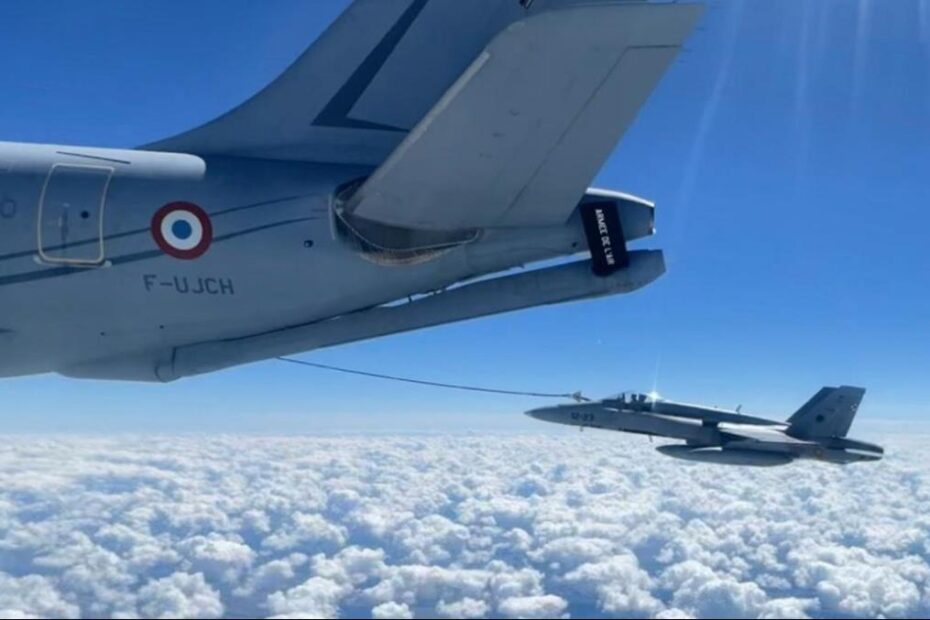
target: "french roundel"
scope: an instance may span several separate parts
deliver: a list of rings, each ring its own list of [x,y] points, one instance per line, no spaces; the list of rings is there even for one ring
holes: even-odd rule
[[[213,237],[212,225],[208,215],[201,207],[192,203],[182,202],[174,202],[164,206],[155,213],[151,225],[151,232],[159,248],[167,254],[178,259],[191,260],[201,257],[210,247]]]

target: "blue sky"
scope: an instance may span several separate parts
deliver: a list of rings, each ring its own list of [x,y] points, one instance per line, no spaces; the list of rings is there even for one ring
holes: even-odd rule
[[[930,1],[794,0],[717,2],[598,179],[597,184],[655,199],[660,234],[643,245],[667,250],[668,276],[635,295],[519,313],[313,353],[313,360],[429,379],[538,390],[582,390],[591,395],[657,386],[668,397],[744,408],[761,414],[786,415],[824,384],[860,384],[870,389],[861,412],[862,419],[924,421],[930,411],[930,249],[930,186],[926,182],[930,147]],[[283,70],[345,6],[345,0],[211,1],[152,3],[99,0],[91,4],[38,0],[0,2],[1,140],[109,146],[134,146],[202,123],[243,101]],[[538,428],[518,413],[537,401],[444,392],[323,373],[269,362],[165,386],[83,383],[51,376],[3,382],[3,431],[304,432]]]

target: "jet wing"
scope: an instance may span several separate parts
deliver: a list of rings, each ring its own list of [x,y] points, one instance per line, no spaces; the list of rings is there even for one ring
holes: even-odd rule
[[[196,129],[143,147],[147,149],[208,155],[219,155],[379,166],[498,32],[528,12],[518,0],[355,0],[302,56],[273,83],[236,109]],[[579,0],[545,0],[544,2],[575,2]]]
[[[671,418],[681,418],[697,420],[707,424],[734,424],[743,426],[766,427],[785,427],[782,423],[763,418],[731,412],[673,404],[664,405],[656,414]]]
[[[620,403],[620,408],[632,408],[643,412],[670,418],[689,419],[696,420],[706,424],[734,424],[744,426],[771,427],[786,427],[783,423],[759,417],[747,415],[737,412],[660,399],[652,403],[647,402],[643,405]],[[618,401],[605,401],[613,404]]]
[[[693,29],[704,7],[691,4],[656,4],[605,1],[567,4],[529,14],[499,33],[376,172],[347,203],[346,210],[360,217],[400,227],[441,230],[486,227],[560,225],[570,216],[588,186],[635,117]]]
[[[809,445],[811,442],[796,439],[786,435],[778,428],[768,428],[739,425],[724,425],[720,430],[727,438],[726,447],[735,447],[750,448],[755,445]]]

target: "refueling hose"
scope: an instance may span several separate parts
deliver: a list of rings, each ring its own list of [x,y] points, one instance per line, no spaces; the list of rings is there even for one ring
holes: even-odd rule
[[[580,391],[572,393],[554,393],[500,389],[475,386],[437,382],[363,371],[301,360],[288,357],[277,357],[276,359],[282,362],[323,370],[378,379],[453,390],[487,393],[502,395],[535,397],[536,398],[548,398],[571,399],[579,403],[590,401]]]

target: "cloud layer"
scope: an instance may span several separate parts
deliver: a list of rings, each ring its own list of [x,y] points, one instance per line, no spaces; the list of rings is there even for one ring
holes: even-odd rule
[[[4,438],[0,443],[0,615],[5,617],[186,616],[377,617],[553,617],[630,616],[679,617],[928,616],[930,610],[930,461],[921,439],[894,440],[884,462],[841,468],[809,463],[769,471],[683,463],[656,454],[647,441],[618,435],[589,433],[558,436],[489,436],[366,438]]]

